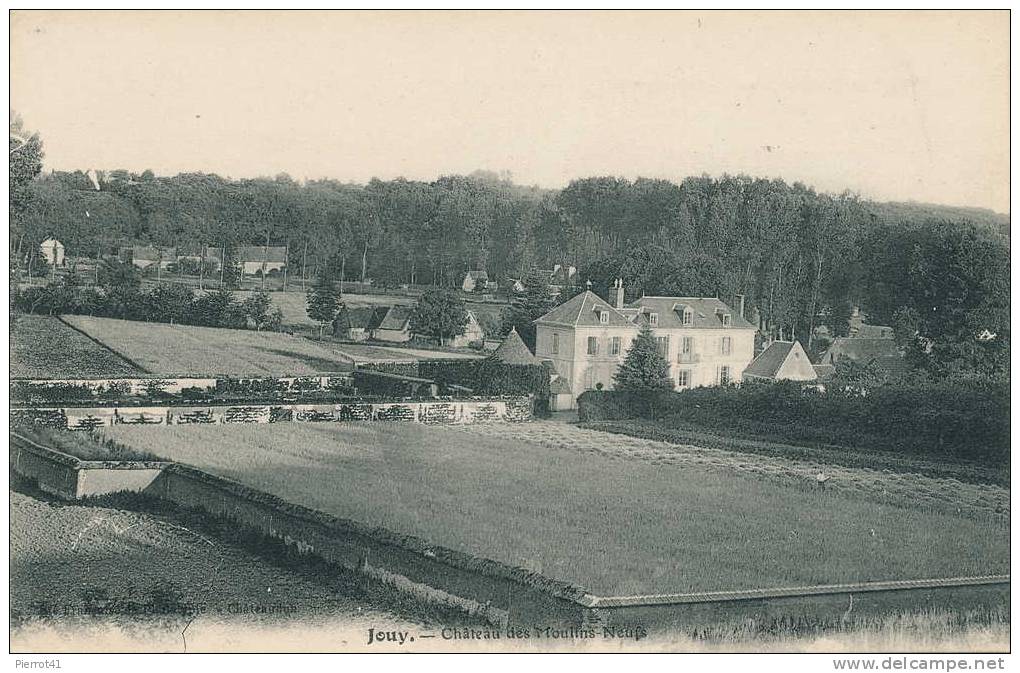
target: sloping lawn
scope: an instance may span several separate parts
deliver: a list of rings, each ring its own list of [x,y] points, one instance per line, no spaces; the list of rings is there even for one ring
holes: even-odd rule
[[[785,485],[730,469],[698,464],[662,464],[550,446],[529,440],[512,425],[489,437],[464,429],[376,422],[356,424],[298,424],[153,428],[118,426],[103,431],[132,446],[221,474],[299,504],[539,572],[606,596],[823,584],[858,581],[944,577],[1008,572],[1008,528],[992,523],[875,502],[814,488]],[[605,443],[630,439],[606,434]]]
[[[65,324],[55,317],[29,314],[17,314],[11,334],[11,376],[16,378],[55,379],[122,377],[144,376],[144,372],[134,366],[118,355]]]
[[[79,316],[66,316],[66,321],[157,375],[284,376],[303,376],[351,369],[350,359],[326,346],[321,346],[307,339],[280,333],[190,326]]]

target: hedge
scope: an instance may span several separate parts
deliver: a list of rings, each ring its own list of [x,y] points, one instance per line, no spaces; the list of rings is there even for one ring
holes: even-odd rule
[[[795,443],[807,442],[966,460],[1001,465],[1009,462],[1009,391],[1006,383],[977,380],[934,382],[874,387],[865,396],[821,392],[792,383],[757,386],[701,388],[680,392],[642,393],[619,391],[587,391],[579,397],[579,417],[582,422],[645,418],[668,428],[688,424],[744,435]]]
[[[491,357],[484,359],[428,360],[404,363],[374,363],[358,366],[361,371],[370,370],[407,377],[414,377],[432,380],[448,391],[462,391],[468,389],[478,396],[532,395],[535,400],[535,413],[541,415],[548,412],[549,386],[549,374],[545,367],[538,365],[514,365],[505,363]],[[355,378],[355,386],[359,392],[365,392]]]
[[[399,398],[411,398],[432,397],[435,382],[429,379],[367,369],[358,369],[353,372],[354,386],[360,395],[370,395],[389,396]]]

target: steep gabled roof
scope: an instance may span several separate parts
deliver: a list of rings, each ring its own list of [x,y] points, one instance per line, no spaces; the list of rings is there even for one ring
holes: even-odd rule
[[[408,327],[413,308],[406,306],[390,306],[377,308],[373,321],[375,324],[371,329],[378,329],[402,331]]]
[[[635,327],[634,323],[593,292],[586,290],[553,309],[534,322],[541,324],[552,324],[568,326],[580,326],[601,327],[605,326],[628,327]],[[606,322],[602,322],[600,316],[603,312],[607,315]]]
[[[658,317],[658,328],[708,329],[757,329],[719,298],[686,297],[669,297],[645,296],[630,304],[624,309],[639,326],[649,325],[649,313],[655,312]],[[692,315],[692,324],[684,325],[682,319],[683,308],[690,308]],[[730,315],[730,325],[723,324],[722,315]]]
[[[340,312],[334,324],[337,329],[371,329],[372,324],[375,311],[374,307],[349,307],[345,306]]]
[[[498,348],[493,352],[492,357],[507,364],[518,365],[540,365],[541,363],[531,352],[514,328],[510,333]]]
[[[817,375],[806,353],[799,342],[774,341],[757,357],[750,363],[743,373],[743,377],[749,377],[776,380],[788,379],[793,380],[815,380]]]

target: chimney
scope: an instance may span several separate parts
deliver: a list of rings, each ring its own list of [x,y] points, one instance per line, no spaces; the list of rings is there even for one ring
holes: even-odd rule
[[[624,304],[624,291],[622,278],[618,278],[614,283],[615,291],[615,309],[622,309]]]
[[[738,303],[739,316],[744,319],[745,298],[745,294],[738,294],[734,296]]]

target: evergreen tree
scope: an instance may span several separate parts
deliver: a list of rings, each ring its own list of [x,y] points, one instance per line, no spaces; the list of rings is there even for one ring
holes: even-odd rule
[[[669,375],[669,365],[659,350],[649,327],[644,327],[635,339],[614,378],[616,390],[640,391],[673,390],[673,383]]]
[[[319,338],[321,339],[323,330],[326,324],[333,321],[341,307],[339,295],[332,277],[324,271],[318,277],[315,284],[307,290],[307,313],[309,317],[319,323]]]
[[[548,278],[538,270],[531,270],[522,278],[523,292],[516,293],[512,298],[509,306],[504,309],[502,319],[502,332],[507,333],[515,329],[533,353],[535,349],[536,331],[533,321],[550,311],[556,304],[556,300],[550,293]]]

